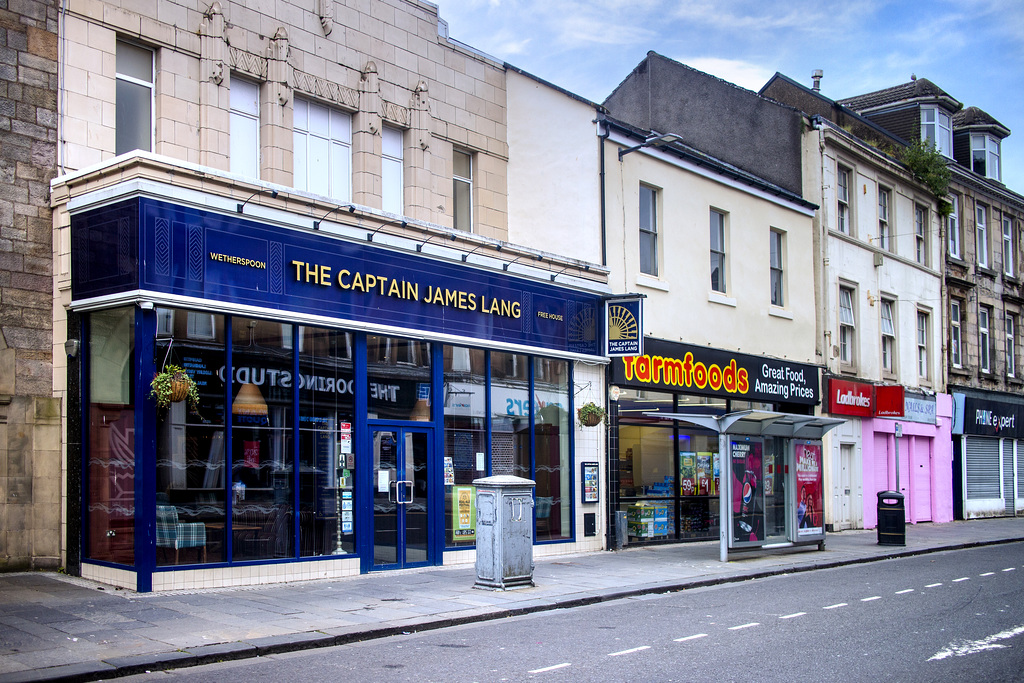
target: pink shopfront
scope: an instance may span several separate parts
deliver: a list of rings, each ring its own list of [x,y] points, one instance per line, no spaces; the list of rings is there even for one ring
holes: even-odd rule
[[[903,494],[907,522],[947,522],[953,520],[952,471],[952,398],[947,394],[927,394],[911,391],[900,385],[878,385],[829,377],[827,406],[830,414],[860,418],[862,453],[863,516],[864,528],[874,528],[877,523],[876,493],[883,491],[898,491]]]

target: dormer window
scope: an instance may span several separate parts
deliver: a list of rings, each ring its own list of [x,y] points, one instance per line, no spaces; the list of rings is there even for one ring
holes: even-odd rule
[[[952,132],[951,117],[944,111],[936,106],[921,106],[921,136],[923,140],[929,143],[943,155],[952,158]]]
[[[990,135],[975,133],[970,135],[971,151],[971,168],[975,173],[1001,182],[1000,163],[1000,141]]]

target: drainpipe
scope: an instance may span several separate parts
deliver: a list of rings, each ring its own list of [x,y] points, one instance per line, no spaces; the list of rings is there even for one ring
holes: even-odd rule
[[[606,141],[609,136],[608,128],[606,122],[600,117],[595,120],[600,126],[603,132],[598,135],[599,155],[600,228],[601,248],[601,265],[607,267],[607,260],[606,189],[606,175],[605,164],[606,150],[605,152]]]

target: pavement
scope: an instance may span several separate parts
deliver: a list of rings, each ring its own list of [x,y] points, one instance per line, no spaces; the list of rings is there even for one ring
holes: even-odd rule
[[[475,565],[461,565],[377,573],[348,578],[249,587],[138,593],[56,573],[0,573],[0,683],[31,681],[89,681],[352,642],[643,595],[908,556],[1003,543],[1024,542],[1024,517],[906,525],[906,546],[879,546],[875,530],[853,530],[827,534],[824,551],[812,546],[745,553],[721,563],[718,542],[626,547],[622,550],[535,559],[534,586],[503,591],[475,588]]]

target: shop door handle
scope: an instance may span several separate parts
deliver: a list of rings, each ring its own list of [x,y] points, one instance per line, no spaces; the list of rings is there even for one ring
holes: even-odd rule
[[[404,494],[401,499],[397,501],[400,504],[408,505],[414,500],[413,485],[413,481],[409,480],[402,480],[395,482],[397,491],[398,484],[405,487]]]

